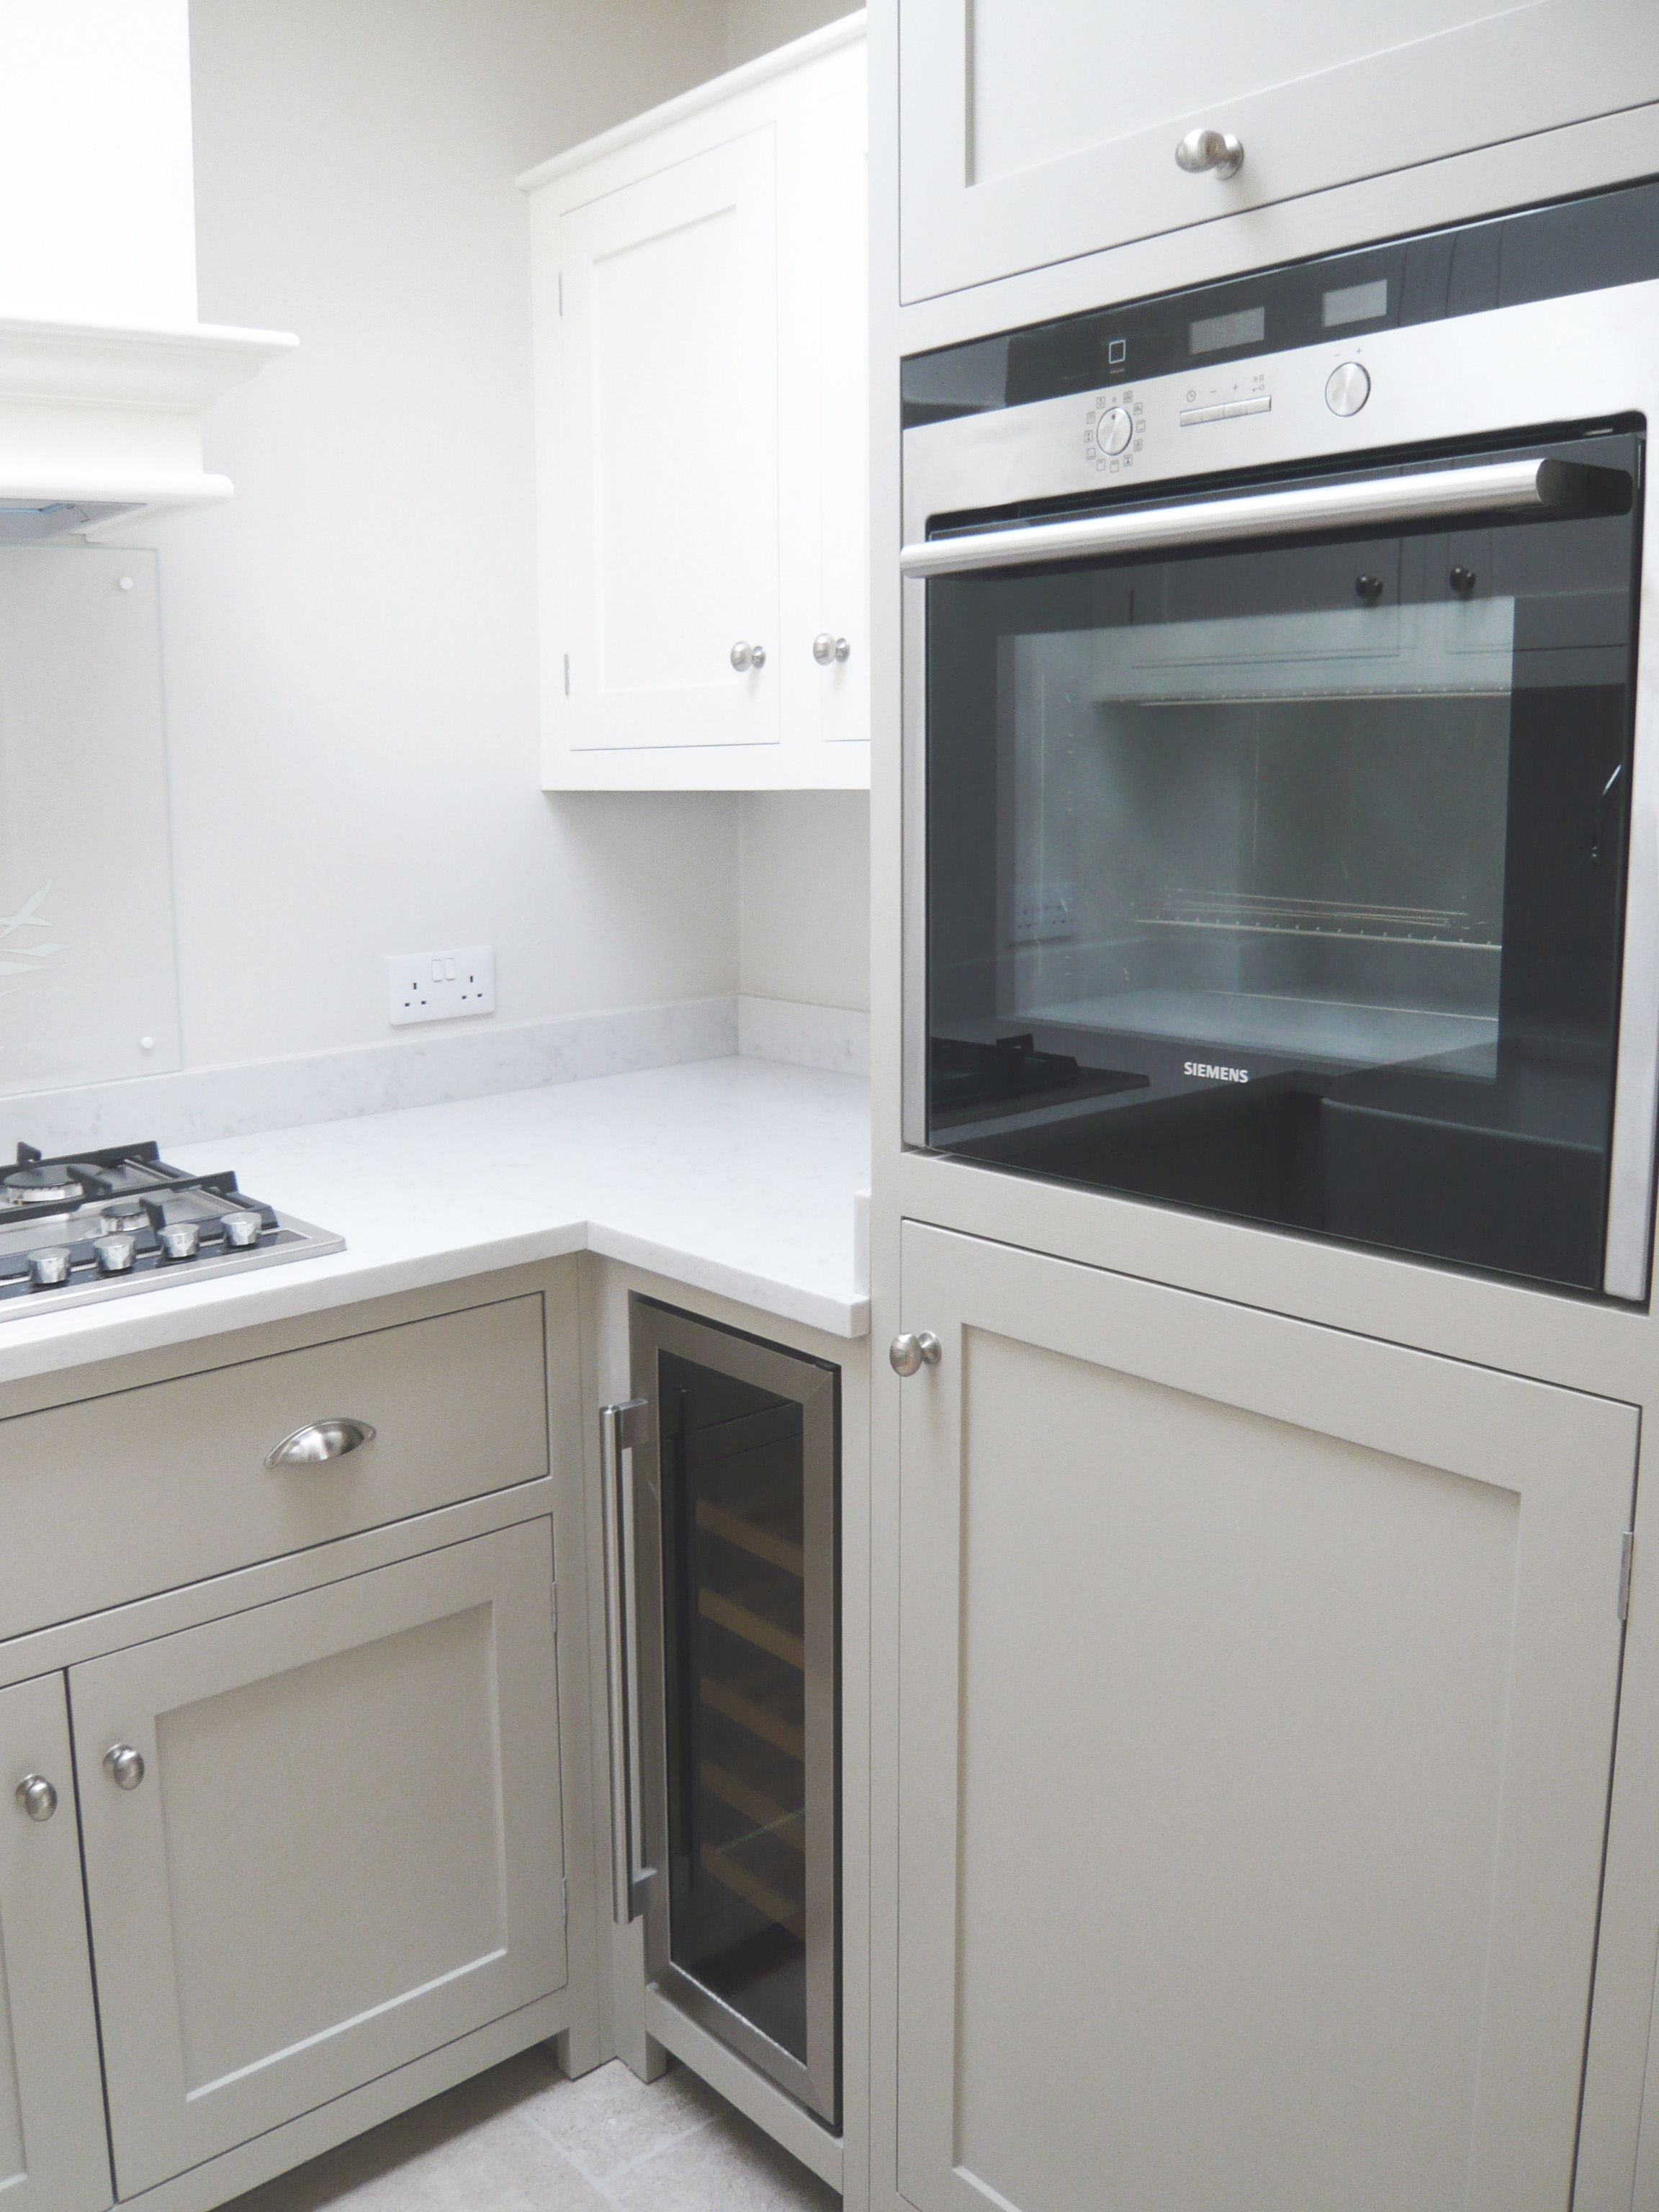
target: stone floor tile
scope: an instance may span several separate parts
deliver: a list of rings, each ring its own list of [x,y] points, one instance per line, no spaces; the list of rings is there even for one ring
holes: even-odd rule
[[[522,2107],[526,2118],[555,2144],[592,2180],[600,2183],[648,2158],[728,2108],[696,2077],[677,2065],[653,2084],[643,2084],[621,2060],[613,2060],[572,2082],[560,2076],[548,2090],[530,2098]]]
[[[607,2193],[622,2212],[839,2212],[840,2197],[731,2107],[726,2106],[708,2125],[656,2153],[611,2181]]]

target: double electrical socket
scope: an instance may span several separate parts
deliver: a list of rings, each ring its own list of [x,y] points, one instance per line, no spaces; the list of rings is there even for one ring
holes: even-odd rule
[[[495,1007],[493,947],[486,945],[452,951],[388,957],[389,1017],[392,1024],[401,1025],[492,1013]]]

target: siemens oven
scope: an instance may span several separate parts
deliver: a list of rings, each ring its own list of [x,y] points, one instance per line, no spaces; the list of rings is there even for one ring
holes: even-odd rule
[[[1655,1121],[1659,848],[1655,672],[1640,653],[1646,428],[1659,396],[1659,185],[1644,185],[1368,248],[922,356],[905,363],[905,1140],[982,1166],[1631,1302],[1648,1297]]]

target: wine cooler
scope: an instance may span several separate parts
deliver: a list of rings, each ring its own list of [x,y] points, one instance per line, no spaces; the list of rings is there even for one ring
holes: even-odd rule
[[[616,1915],[623,1922],[644,1916],[647,1974],[662,1994],[833,2127],[839,2125],[838,1370],[752,1337],[635,1296],[631,1319],[632,1401],[604,1409]]]

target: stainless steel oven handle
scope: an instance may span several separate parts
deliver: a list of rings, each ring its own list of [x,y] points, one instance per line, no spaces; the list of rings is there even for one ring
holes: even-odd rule
[[[903,574],[922,579],[1101,555],[1177,548],[1196,544],[1299,533],[1375,523],[1383,525],[1480,514],[1578,507],[1592,472],[1574,464],[1542,459],[1481,465],[1328,485],[1315,485],[1153,507],[1121,508],[1048,523],[1023,524],[906,545],[899,556]]]
[[[599,1412],[601,1449],[610,1753],[613,1917],[617,1924],[626,1926],[638,1917],[636,1854],[639,1793],[636,1772],[637,1728],[630,1692],[634,1567],[631,1515],[628,1511],[622,1464],[623,1452],[649,1441],[649,1401],[639,1398],[604,1406]]]

